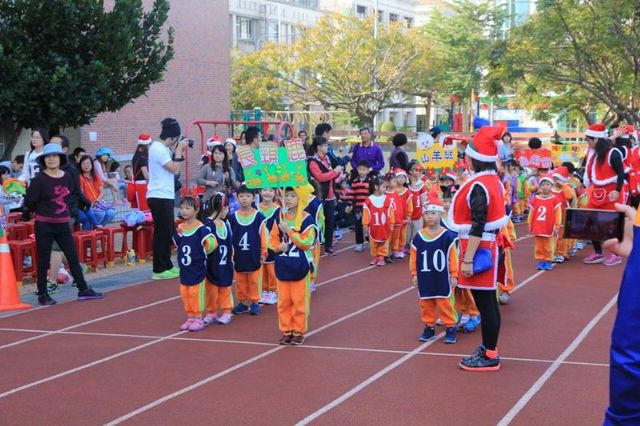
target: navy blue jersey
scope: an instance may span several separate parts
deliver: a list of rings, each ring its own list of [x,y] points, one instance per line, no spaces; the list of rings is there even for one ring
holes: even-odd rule
[[[317,237],[316,238],[316,242],[321,244],[324,243],[324,217],[322,201],[317,197],[313,197],[305,208],[304,211],[308,213],[313,219],[318,229]]]
[[[412,247],[415,251],[416,272],[417,276],[419,296],[421,299],[440,298],[446,298],[451,295],[451,291],[449,267],[449,258],[451,251],[456,249],[457,234],[446,229],[442,229],[440,233],[434,237],[430,237],[423,231],[418,232],[412,241]]]
[[[275,274],[278,279],[284,281],[297,281],[303,279],[312,269],[312,257],[311,250],[302,250],[293,243],[286,234],[280,233],[280,241],[288,244],[288,248],[286,252],[277,253],[275,260]],[[302,221],[300,228],[301,233],[307,232],[312,227],[317,234],[317,228],[313,219],[309,214],[305,214]],[[280,223],[280,216],[275,219],[275,227]]]
[[[267,233],[270,233],[273,227],[274,222],[276,217],[279,217],[281,211],[279,206],[275,205],[269,210],[260,207],[259,211],[265,216],[266,220],[265,224],[266,226]],[[275,259],[275,252],[269,248],[266,259],[264,263],[273,263]]]
[[[227,287],[232,285],[234,272],[232,233],[231,227],[226,220],[222,226],[216,226],[211,219],[207,218],[204,223],[210,230],[216,239],[218,244],[215,250],[207,257],[207,277],[208,281],[220,287]]]
[[[258,211],[253,212],[250,216],[246,217],[241,216],[239,210],[229,216],[229,223],[231,227],[234,252],[233,258],[236,272],[253,272],[258,270],[262,266],[260,261],[262,241],[261,239],[265,220],[264,215]]]
[[[199,284],[205,279],[207,270],[207,255],[205,245],[207,239],[212,239],[211,233],[207,227],[200,223],[193,229],[184,231],[181,224],[173,236],[173,241],[177,248],[178,263],[180,271],[180,280],[182,285],[194,285]]]

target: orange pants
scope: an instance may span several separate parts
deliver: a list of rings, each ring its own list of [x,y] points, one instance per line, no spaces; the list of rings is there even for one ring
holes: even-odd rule
[[[314,269],[312,273],[311,274],[311,282],[316,282],[318,274],[320,260],[321,252],[321,246],[320,244],[316,244],[312,250],[313,259],[314,265]]]
[[[205,281],[195,285],[180,285],[180,295],[182,299],[185,312],[189,318],[201,318],[205,303]]]
[[[377,257],[381,256],[384,257],[388,256],[389,250],[389,241],[382,242],[378,242],[371,239],[369,240],[370,244],[371,254],[373,257]]]
[[[310,294],[310,278],[308,274],[304,279],[296,281],[285,281],[277,280],[278,298],[277,308],[278,314],[279,328],[281,332],[286,333],[293,332],[303,334],[307,331],[308,325]]]
[[[476,306],[475,301],[470,289],[455,288],[455,305],[456,311],[473,317],[479,315],[479,311]]]
[[[250,272],[236,272],[235,274],[237,297],[241,303],[249,304],[247,302],[257,303],[261,297],[262,289],[261,283],[262,275],[261,268],[256,271]]]
[[[440,318],[446,327],[454,327],[458,322],[458,316],[455,307],[455,301],[454,294],[453,291],[450,297],[446,298],[420,299],[419,303],[421,314],[421,319],[424,324],[431,327],[434,327],[436,323],[436,311],[439,311]]]
[[[275,272],[275,263],[264,263],[262,269],[262,291],[276,291],[277,288]]]
[[[535,251],[534,255],[536,261],[552,261],[553,259],[554,248],[555,238],[551,237],[535,236]]]
[[[517,210],[517,215],[524,215],[526,208],[527,203],[526,199],[518,199],[517,203],[514,206],[514,210]]]
[[[556,248],[555,255],[562,256],[568,259],[570,250],[575,246],[575,240],[562,238],[561,236],[558,236],[556,242]],[[562,235],[562,231],[561,229],[560,235]]]
[[[515,286],[514,273],[511,256],[511,249],[504,249],[504,264],[499,266],[498,271],[498,287],[501,292],[510,294],[513,290]]]
[[[220,310],[224,313],[230,313],[233,306],[233,301],[231,289],[231,286],[223,287],[216,285],[207,280],[206,291],[206,311],[212,314],[216,314]]]
[[[406,224],[401,226],[393,226],[392,230],[391,241],[390,239],[391,251],[393,253],[400,252],[403,250],[406,238]]]

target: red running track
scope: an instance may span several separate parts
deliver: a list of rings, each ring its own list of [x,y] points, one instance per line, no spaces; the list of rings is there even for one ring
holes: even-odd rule
[[[445,345],[439,340],[423,344],[416,340],[421,331],[415,288],[411,288],[406,260],[383,267],[368,267],[368,254],[352,252],[352,241],[341,241],[342,254],[321,260],[319,290],[312,298],[310,328],[304,347],[282,347],[275,344],[279,337],[275,307],[264,307],[261,317],[237,316],[229,326],[214,325],[199,333],[177,332],[184,316],[175,281],[145,283],[111,292],[105,300],[90,302],[69,302],[0,319],[0,424],[201,424],[358,424],[601,425],[608,394],[608,345],[622,267],[586,266],[580,261],[585,252],[551,272],[538,272],[532,259],[533,239],[522,238],[513,256],[518,286],[510,305],[502,307],[502,331],[499,343],[504,366],[499,373],[468,373],[457,369],[458,360],[480,343],[480,333],[459,336],[457,345]]]

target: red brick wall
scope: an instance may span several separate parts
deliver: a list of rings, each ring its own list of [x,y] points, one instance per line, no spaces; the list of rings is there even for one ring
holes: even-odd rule
[[[172,0],[168,23],[175,29],[174,58],[168,65],[164,80],[152,86],[146,96],[142,96],[115,113],[100,114],[91,125],[81,128],[81,145],[92,155],[100,146],[110,146],[116,156],[125,158],[134,152],[138,134],[145,131],[157,139],[160,132],[160,121],[166,117],[173,117],[179,121],[184,132],[191,121],[196,119],[227,120],[229,116],[230,104],[230,37],[228,0]],[[200,155],[199,136],[196,140],[196,147],[192,152],[191,159]],[[92,143],[89,139],[89,132],[97,132],[97,141]],[[152,4],[152,0],[145,0],[144,4],[148,7]]]

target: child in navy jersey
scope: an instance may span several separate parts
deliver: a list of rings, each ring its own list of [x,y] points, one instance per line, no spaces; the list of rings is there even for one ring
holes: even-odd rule
[[[278,288],[278,313],[279,327],[283,335],[279,342],[283,345],[301,345],[304,341],[304,334],[307,329],[310,295],[310,277],[313,267],[311,250],[316,242],[317,228],[313,217],[303,210],[313,189],[310,185],[295,188],[286,188],[284,196],[284,212],[277,217],[271,231],[270,245],[276,253],[275,260],[275,270]]]
[[[249,312],[252,315],[259,315],[261,311],[258,303],[261,297],[262,265],[267,255],[267,235],[264,215],[253,207],[255,197],[252,190],[243,185],[237,192],[237,199],[241,208],[231,214],[229,218],[233,238],[235,275],[237,295],[239,302],[233,309],[233,313],[237,315]]]
[[[234,272],[232,232],[229,224],[226,220],[229,212],[228,199],[223,193],[217,193],[210,199],[208,217],[205,218],[205,224],[213,235],[217,243],[216,247],[207,258],[207,283],[206,287],[207,307],[207,314],[204,319],[205,325],[217,322],[225,325],[231,322],[232,317],[231,312],[233,307],[232,288]]]
[[[205,301],[205,280],[207,273],[207,257],[216,247],[216,241],[209,229],[195,218],[199,209],[199,202],[196,198],[188,196],[183,198],[180,203],[181,216],[184,220],[174,233],[173,240],[178,250],[178,261],[180,272],[180,292],[187,315],[187,321],[181,326],[179,330],[199,331],[203,329],[205,325],[202,317]]]
[[[449,344],[456,343],[456,332],[458,320],[455,304],[453,287],[457,284],[457,260],[456,245],[457,235],[441,226],[441,219],[444,208],[437,194],[430,192],[429,201],[423,208],[423,218],[426,226],[416,234],[412,241],[410,255],[410,269],[414,284],[418,287],[420,302],[421,318],[425,325],[424,331],[418,340],[425,342],[435,338],[436,311],[439,311],[440,318],[446,327],[446,335],[443,341]]]

